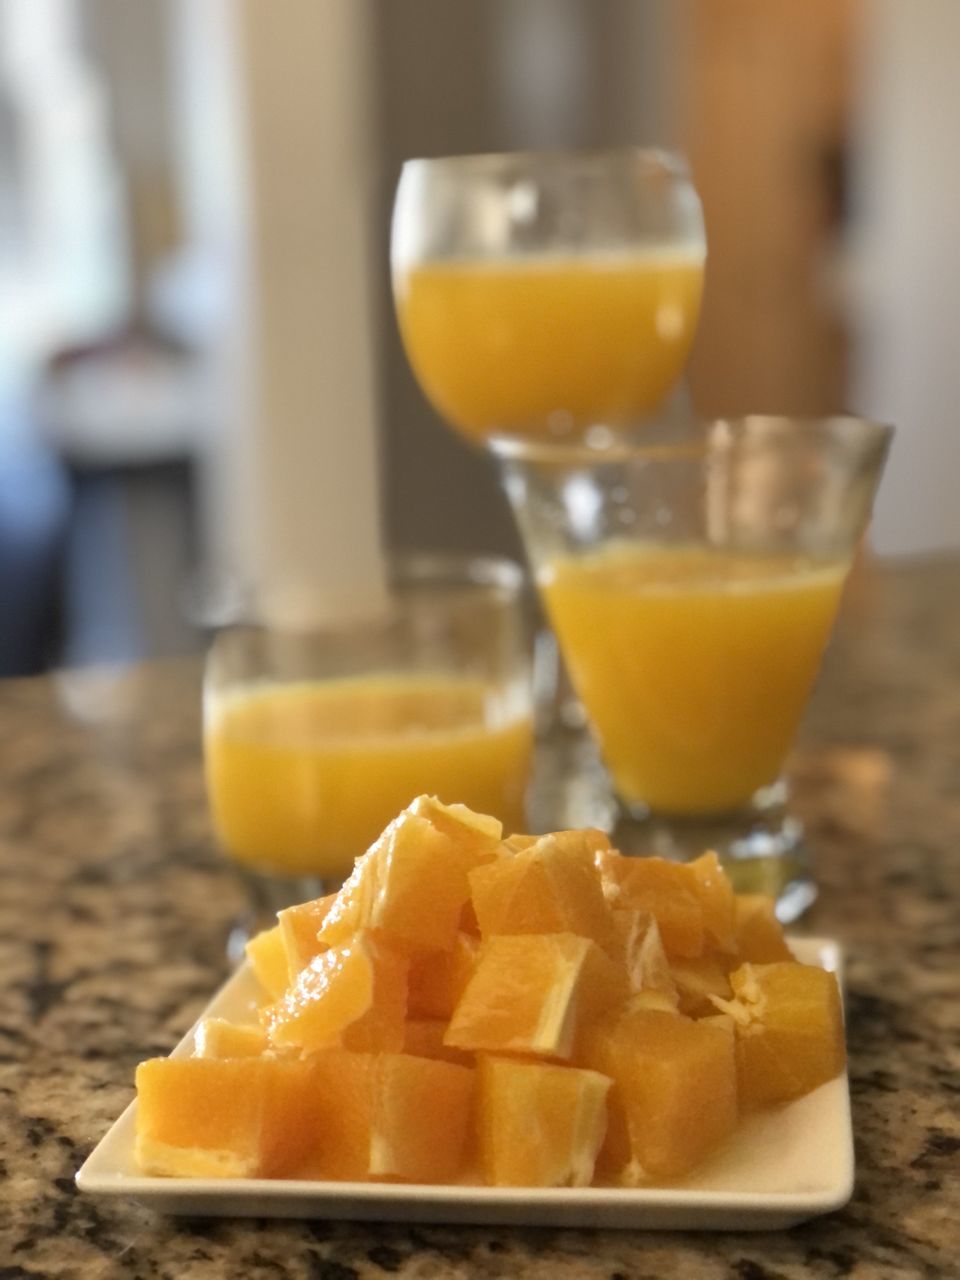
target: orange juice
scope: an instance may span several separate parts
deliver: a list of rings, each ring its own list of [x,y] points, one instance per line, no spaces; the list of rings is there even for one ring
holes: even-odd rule
[[[723,812],[745,803],[756,789],[775,782],[802,715],[838,605],[848,563],[708,550],[701,547],[656,548],[616,544],[598,553],[557,561],[542,574],[543,594],[572,678],[588,712],[621,799],[663,812],[694,815]]]
[[[392,818],[418,794],[428,792],[499,817],[510,830],[524,829],[523,802],[532,749],[532,728],[529,716],[517,716],[492,724],[485,709],[497,694],[479,681],[451,678],[373,676],[353,679],[250,687],[223,697],[209,709],[205,739],[207,782],[215,825],[226,851],[239,861],[276,874],[341,878]]]
[[[478,439],[498,431],[547,435],[555,414],[577,423],[640,417],[656,407],[677,380],[689,352],[699,311],[703,270],[702,253],[652,251],[575,256],[543,255],[493,261],[448,260],[418,266],[398,275],[395,287],[399,323],[407,353],[422,388],[441,415],[467,435]]]

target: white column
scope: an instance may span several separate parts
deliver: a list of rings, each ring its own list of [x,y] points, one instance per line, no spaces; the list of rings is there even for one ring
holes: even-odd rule
[[[382,607],[385,593],[381,543],[375,353],[373,348],[370,93],[367,0],[284,0],[281,6],[255,0],[235,0],[217,15],[231,46],[231,92],[237,137],[237,196],[231,225],[222,228],[229,251],[231,291],[220,372],[230,400],[224,428],[209,451],[207,493],[227,528],[226,538],[211,538],[221,563],[226,553],[239,577],[253,584],[260,612],[275,625],[299,627],[374,613]]]
[[[960,81],[957,58],[960,47],[960,5],[954,0],[925,0],[917,5],[897,0],[874,0],[863,8],[865,35],[859,92],[857,207],[861,217],[855,249],[854,295],[858,340],[854,358],[853,403],[858,411],[892,422],[898,430],[876,508],[871,540],[882,554],[918,553],[960,547],[960,360],[956,335],[960,329],[960,255],[956,252],[960,219],[960,167],[957,163],[956,125],[960,114]]]

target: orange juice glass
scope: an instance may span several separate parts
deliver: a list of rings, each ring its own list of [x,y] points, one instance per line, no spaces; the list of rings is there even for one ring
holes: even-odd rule
[[[207,788],[215,829],[224,852],[242,869],[261,916],[290,901],[333,889],[348,875],[354,860],[416,795],[427,792],[498,816],[510,830],[523,829],[533,739],[523,578],[518,566],[494,558],[412,557],[399,564],[390,614],[379,622],[293,635],[259,627],[232,627],[218,634],[208,658],[204,698],[204,739]]]
[[[600,447],[501,441],[496,449],[544,603],[575,687],[583,702],[628,824],[623,837],[639,850],[685,858],[715,846],[740,887],[777,891],[784,918],[792,918],[811,902],[816,890],[798,822],[786,812],[781,772],[813,685],[834,619],[849,565],[869,516],[890,438],[889,428],[851,418],[805,420],[755,416],[737,421],[646,428],[635,437],[613,436]]]
[[[535,152],[412,160],[404,165],[395,199],[391,244],[393,291],[401,337],[418,383],[443,419],[471,441],[482,443],[494,437],[576,438],[599,420],[609,425],[633,422],[656,411],[677,384],[692,343],[699,312],[706,246],[700,206],[682,157],[666,152],[624,148],[605,151],[561,153]]]

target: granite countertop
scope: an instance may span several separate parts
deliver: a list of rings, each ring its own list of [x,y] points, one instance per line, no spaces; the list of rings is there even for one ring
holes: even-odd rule
[[[822,894],[804,926],[841,939],[848,949],[848,1034],[858,1169],[854,1201],[837,1214],[776,1234],[696,1234],[446,1227],[279,1221],[188,1221],[159,1217],[133,1203],[96,1201],[75,1191],[73,1173],[130,1098],[137,1060],[169,1051],[225,975],[224,936],[242,897],[212,847],[200,772],[199,669],[192,663],[156,664],[124,673],[88,672],[0,685],[0,1280],[40,1277],[309,1277],[326,1280],[384,1277],[493,1277],[786,1280],[812,1276],[875,1279],[960,1275],[960,603],[960,560],[862,570],[851,592],[792,766],[797,804],[818,852]]]

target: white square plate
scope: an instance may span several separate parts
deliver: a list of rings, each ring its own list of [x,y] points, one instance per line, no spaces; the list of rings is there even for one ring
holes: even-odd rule
[[[141,1176],[134,1165],[135,1100],[122,1114],[77,1173],[79,1190],[96,1195],[131,1197],[159,1212],[199,1216],[319,1218],[392,1221],[638,1228],[753,1230],[784,1228],[842,1207],[852,1195],[854,1168],[848,1081],[845,1073],[795,1103],[748,1118],[726,1146],[684,1183],[662,1188],[535,1189],[268,1180],[232,1181]],[[204,1014],[236,1020],[248,1017],[258,989],[252,974],[244,965],[219,991]],[[837,943],[823,939],[791,939],[796,958],[840,973],[841,951]],[[194,1044],[192,1030],[171,1054],[175,1057],[189,1056]]]

